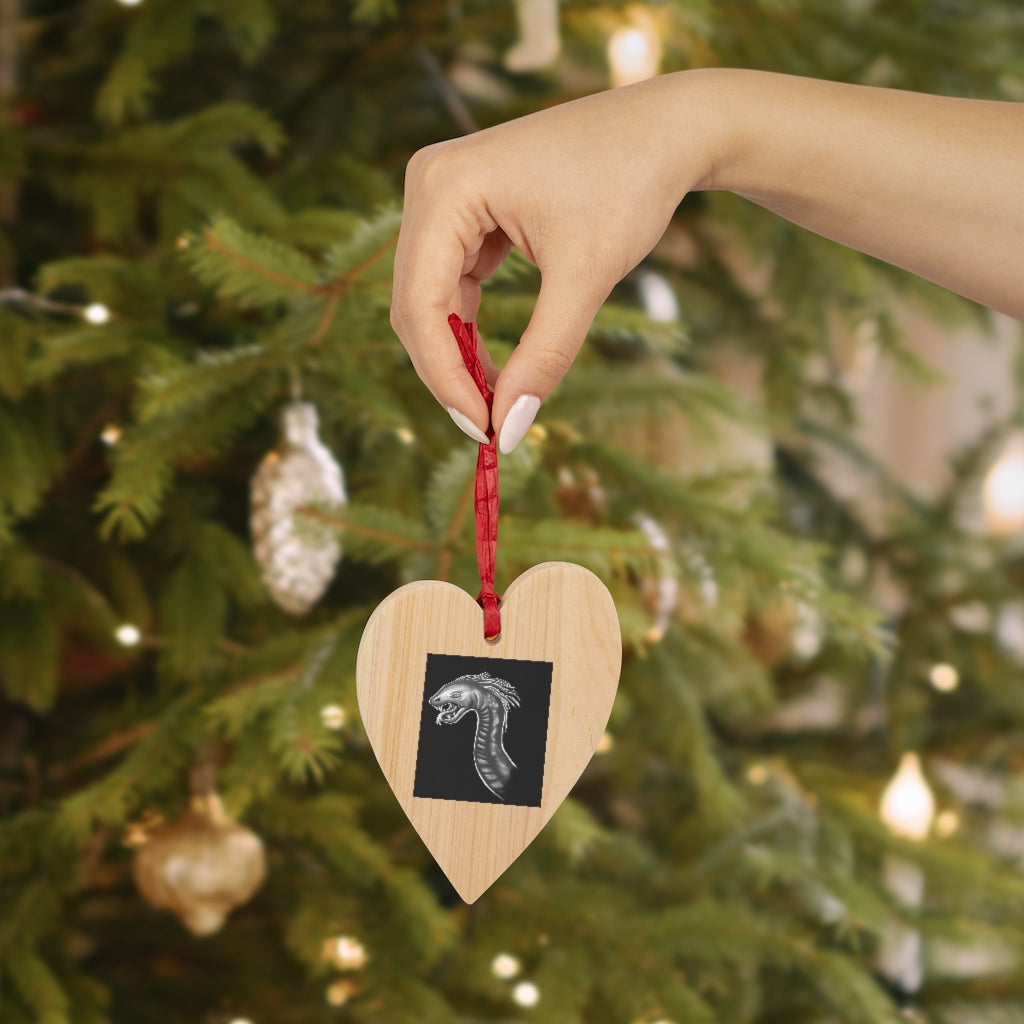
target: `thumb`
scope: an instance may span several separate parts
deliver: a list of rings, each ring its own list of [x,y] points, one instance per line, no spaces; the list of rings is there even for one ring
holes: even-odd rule
[[[519,344],[498,376],[492,406],[492,420],[501,452],[507,454],[517,446],[531,425],[541,404],[569,370],[607,293],[589,282],[583,287],[570,275],[549,274],[543,278],[534,312]]]

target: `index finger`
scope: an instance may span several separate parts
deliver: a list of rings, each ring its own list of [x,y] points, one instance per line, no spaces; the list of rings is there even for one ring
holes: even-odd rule
[[[464,215],[447,213],[443,204],[423,195],[416,180],[407,182],[406,207],[396,249],[391,324],[408,353],[419,377],[461,428],[480,441],[490,423],[486,404],[468,374],[446,321],[451,311],[466,319],[473,319],[476,313],[473,289],[462,288],[467,262],[474,263],[486,234],[478,226],[474,232]]]

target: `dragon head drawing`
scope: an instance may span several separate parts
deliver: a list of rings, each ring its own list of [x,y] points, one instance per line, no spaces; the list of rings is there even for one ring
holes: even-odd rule
[[[436,724],[454,724],[470,711],[475,709],[479,703],[479,694],[475,688],[465,685],[467,677],[461,677],[440,688],[429,700],[430,705],[438,711]]]
[[[429,700],[429,704],[438,711],[436,724],[455,724],[469,712],[477,710],[487,701],[489,695],[499,700],[506,714],[510,704],[518,706],[519,702],[515,690],[507,682],[494,678],[486,671],[481,673],[463,675],[441,687]]]

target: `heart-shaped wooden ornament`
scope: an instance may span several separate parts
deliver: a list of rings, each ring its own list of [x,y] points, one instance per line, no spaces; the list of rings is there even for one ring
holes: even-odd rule
[[[474,902],[533,840],[569,792],[588,763],[604,731],[615,696],[621,664],[621,636],[612,597],[597,576],[577,564],[544,562],[523,574],[508,587],[501,603],[501,636],[493,641],[484,640],[481,608],[465,591],[445,582],[425,581],[408,584],[389,596],[373,613],[362,636],[357,661],[357,696],[364,725],[383,773],[416,831],[464,901]]]

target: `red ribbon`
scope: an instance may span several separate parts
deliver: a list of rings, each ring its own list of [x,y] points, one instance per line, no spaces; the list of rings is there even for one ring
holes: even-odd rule
[[[480,444],[475,477],[474,504],[478,566],[482,586],[477,599],[484,612],[484,637],[489,640],[497,638],[501,632],[499,605],[500,598],[494,589],[499,497],[497,443],[493,428],[489,423],[487,431],[488,444]],[[451,314],[448,321],[457,342],[465,364],[490,411],[493,399],[478,352],[479,337],[475,323],[462,321],[456,314]]]

